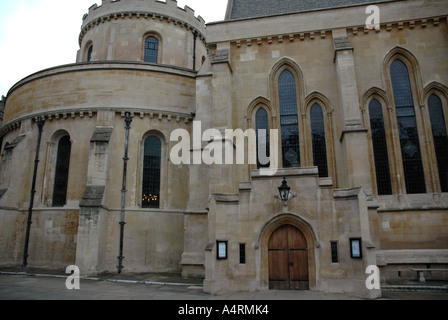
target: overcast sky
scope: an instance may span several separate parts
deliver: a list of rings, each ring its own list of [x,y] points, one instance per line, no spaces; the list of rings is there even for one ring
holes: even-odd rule
[[[71,63],[75,63],[77,50],[79,49],[78,40],[83,15],[88,12],[88,8],[95,3],[100,5],[102,0],[0,0],[0,95],[6,95],[8,91],[16,82],[33,73],[51,67]],[[195,16],[200,15],[208,22],[223,20],[226,10],[227,0],[178,0],[178,6],[183,8],[186,4],[195,11]]]

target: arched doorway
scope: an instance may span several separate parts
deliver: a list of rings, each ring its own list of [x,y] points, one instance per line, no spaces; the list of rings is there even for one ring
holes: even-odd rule
[[[298,229],[292,225],[287,224],[281,226],[274,231],[269,239],[268,248],[269,274],[269,288],[279,290],[309,290],[308,250],[307,242],[303,233]]]

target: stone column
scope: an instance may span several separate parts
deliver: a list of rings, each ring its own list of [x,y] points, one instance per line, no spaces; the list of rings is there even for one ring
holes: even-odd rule
[[[341,179],[341,187],[363,187],[366,194],[371,195],[372,193],[370,169],[368,154],[368,149],[367,130],[363,125],[359,102],[359,98],[353,54],[354,49],[351,46],[345,29],[333,31],[335,54],[334,60],[336,67],[338,78],[338,85],[340,96],[340,105],[341,107],[339,120],[340,122],[339,128],[343,128],[340,133],[340,141],[342,145],[345,164],[343,171],[345,171],[346,180]]]
[[[104,207],[103,200],[107,182],[109,165],[110,149],[109,143],[113,129],[112,127],[97,127],[90,142],[90,151],[89,156],[87,185],[80,205],[76,260],[76,264],[80,269],[82,275],[94,275],[103,271],[105,259],[107,232],[108,210]]]

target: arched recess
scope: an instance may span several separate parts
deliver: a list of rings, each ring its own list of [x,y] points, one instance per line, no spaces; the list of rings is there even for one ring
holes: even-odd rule
[[[145,62],[146,44],[147,39],[151,37],[155,38],[157,41],[157,62],[155,63],[159,64],[163,63],[163,39],[159,32],[153,31],[147,31],[142,37],[142,38],[141,61]]]
[[[306,152],[305,141],[305,132],[306,130],[302,116],[305,112],[305,105],[306,87],[302,69],[298,63],[289,57],[283,57],[274,64],[270,70],[269,75],[269,81],[268,85],[270,89],[270,95],[273,108],[279,115],[276,120],[276,128],[281,128],[280,120],[280,109],[279,86],[279,78],[285,70],[289,71],[294,76],[296,89],[297,108],[299,136],[300,156],[299,162],[303,167]],[[279,134],[278,146],[282,146],[282,135]],[[279,163],[283,163],[283,156],[281,152],[279,155]]]
[[[277,116],[277,115],[276,111],[272,108],[271,101],[265,97],[259,96],[252,101],[246,109],[245,114],[245,118],[247,122],[247,128],[255,128],[255,115],[258,109],[261,107],[265,108],[269,114],[270,122],[269,124],[270,128],[275,128],[275,120]]]
[[[388,52],[385,56],[383,62],[383,77],[387,96],[392,103],[394,101],[393,97],[392,84],[390,74],[390,69],[393,62],[398,59],[405,63],[408,68],[412,88],[415,93],[414,99],[415,100],[415,107],[423,105],[423,81],[421,75],[420,67],[417,59],[413,53],[402,47],[398,46],[388,51]]]
[[[312,130],[311,126],[310,111],[314,104],[318,104],[322,109],[324,116],[324,120],[326,140],[327,159],[328,167],[328,176],[332,178],[335,185],[337,185],[337,183],[334,144],[333,121],[333,113],[334,109],[329,99],[324,94],[314,91],[308,95],[305,100],[305,112],[302,117],[304,118],[306,123],[305,138],[305,145],[307,152],[306,161],[305,165],[310,166],[314,166],[313,157]]]
[[[268,245],[272,234],[279,228],[285,225],[290,225],[302,232],[305,237],[308,247],[308,261],[309,283],[310,290],[315,289],[317,284],[317,273],[316,266],[317,256],[316,249],[321,248],[317,237],[313,229],[309,223],[297,215],[290,213],[283,213],[276,216],[264,224],[261,229],[256,247],[256,249],[260,250],[260,259],[258,268],[259,270],[259,282],[260,288],[269,288],[269,272],[268,249]]]
[[[434,98],[434,96],[438,99],[441,104],[440,121],[444,120],[445,128],[442,127],[438,130],[442,130],[445,136],[447,134],[446,129],[448,126],[448,87],[438,82],[434,81],[425,86],[424,91],[424,102],[425,102],[423,111],[424,123],[427,124],[425,128],[429,143],[430,162],[432,170],[431,170],[434,187],[435,192],[447,192],[448,189],[446,163],[446,153],[447,147],[445,141],[441,144],[436,142],[436,139],[434,135],[435,123],[439,117],[431,112],[433,107],[430,103],[430,98]]]
[[[160,143],[160,167],[159,186],[158,205],[153,207],[149,206],[144,209],[152,210],[156,209],[156,210],[165,208],[168,204],[167,198],[168,194],[168,167],[166,162],[167,156],[167,143],[164,134],[157,130],[150,130],[144,134],[139,142],[139,153],[137,168],[137,177],[136,182],[137,184],[135,189],[137,192],[135,197],[136,201],[136,206],[143,208],[145,207],[143,204],[144,163],[145,157],[145,143],[149,137],[154,137],[158,139]]]
[[[55,132],[47,143],[46,149],[45,164],[45,176],[43,188],[42,198],[42,202],[45,206],[49,207],[53,206],[53,196],[55,184],[56,170],[58,159],[58,146],[61,139],[65,137],[72,137],[69,132],[63,129],[60,129]],[[73,145],[73,141],[70,140],[71,145]],[[67,184],[70,186],[70,183]],[[73,149],[73,147],[70,148]]]
[[[91,40],[89,40],[86,44],[84,48],[82,60],[84,62],[91,62],[94,60],[93,53],[94,48],[93,45],[93,41]]]
[[[417,59],[413,53],[406,49],[398,46],[390,50],[385,56],[382,67],[384,83],[387,98],[390,102],[393,121],[391,126],[396,154],[396,159],[397,175],[401,177],[399,183],[398,193],[401,194],[405,193],[409,194],[433,192],[434,188],[433,169],[430,160],[430,153],[428,145],[427,129],[427,125],[424,120],[422,109],[424,105],[423,83],[419,64]],[[397,67],[401,66],[402,74],[394,67],[394,73],[396,78],[401,76],[409,81],[408,87],[410,91],[408,97],[412,94],[412,105],[414,112],[408,123],[412,123],[412,129],[402,127],[405,120],[404,110],[401,105],[397,107],[397,102],[402,103],[402,101],[395,101],[395,94],[400,92],[394,90],[392,79],[392,66]],[[412,137],[418,137],[406,140],[406,136],[403,130],[413,130],[418,133],[413,133]],[[415,168],[415,173],[410,171],[410,167]],[[416,155],[414,161],[412,155]],[[412,160],[417,164],[411,164]],[[412,174],[415,178],[409,178]]]
[[[268,119],[267,127],[268,131],[266,132],[267,136],[267,143],[266,147],[267,147],[269,151],[269,137],[270,129],[274,129],[276,124],[276,113],[273,109],[270,102],[267,98],[260,96],[253,100],[246,109],[245,116],[247,123],[247,129],[257,130],[258,126],[257,121],[257,114],[262,108],[266,111]],[[256,164],[249,164],[249,171],[254,170],[261,166]],[[257,142],[257,156],[258,154],[258,133],[256,130]],[[259,160],[258,156],[256,160]]]
[[[370,143],[369,150],[369,154],[371,173],[371,177],[376,177],[375,160],[374,150],[372,142],[372,134],[370,114],[369,111],[372,100],[376,100],[381,104],[383,116],[384,126],[386,133],[386,140],[388,157],[392,192],[394,194],[399,193],[399,182],[397,178],[398,173],[397,168],[397,150],[400,150],[400,146],[396,144],[394,136],[399,135],[394,133],[396,131],[393,110],[386,91],[378,87],[371,87],[362,94],[360,106],[362,114],[363,126],[368,129],[367,136]],[[375,193],[378,194],[377,180],[373,179]]]

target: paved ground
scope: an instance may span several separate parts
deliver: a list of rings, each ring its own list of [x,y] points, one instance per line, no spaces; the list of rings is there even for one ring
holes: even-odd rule
[[[137,283],[131,279],[114,279],[110,276],[107,280],[101,279],[90,280],[80,279],[80,290],[67,290],[66,285],[67,276],[22,275],[1,273],[0,278],[0,300],[166,300],[177,301],[190,300],[194,301],[239,300],[250,301],[261,300],[359,300],[358,298],[341,294],[330,294],[307,291],[273,291],[249,293],[235,293],[217,296],[210,295],[203,293],[202,288],[196,284],[180,283],[175,285],[158,282]],[[448,293],[398,292],[383,292],[383,300],[448,300]],[[159,276],[159,280],[163,280],[163,276]]]

